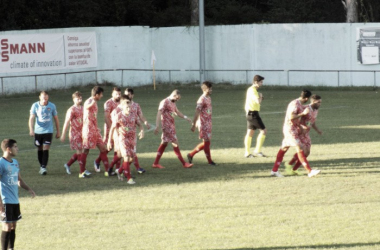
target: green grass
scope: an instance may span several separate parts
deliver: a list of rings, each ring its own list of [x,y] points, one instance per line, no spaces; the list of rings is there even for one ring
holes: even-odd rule
[[[305,176],[280,178],[271,178],[269,174],[282,140],[282,125],[287,104],[299,95],[301,88],[286,88],[262,87],[264,98],[260,114],[269,131],[263,150],[269,158],[243,159],[243,140],[246,130],[246,123],[243,110],[246,86],[214,85],[213,90],[213,133],[211,152],[217,167],[208,166],[203,151],[195,156],[193,169],[183,169],[169,145],[160,162],[167,168],[160,170],[150,168],[161,138],[148,131],[144,139],[138,142],[138,154],[141,166],[147,169],[146,175],[136,175],[136,185],[130,186],[123,182],[94,173],[92,179],[78,179],[79,164],[74,163],[71,176],[66,175],[63,166],[72,154],[67,143],[54,140],[51,150],[47,176],[40,176],[33,140],[28,135],[28,117],[31,104],[39,98],[34,94],[1,98],[0,138],[10,137],[16,139],[20,148],[18,159],[21,165],[23,178],[36,192],[38,197],[30,199],[24,189],[20,191],[23,219],[18,223],[16,249],[240,249],[380,249],[379,221],[380,159],[379,152],[380,108],[380,95],[371,89],[361,88],[322,88],[310,90],[322,96],[323,101],[316,125],[325,133],[321,137],[312,130],[311,134],[313,145],[309,159],[311,166],[322,170],[321,175],[311,179]],[[195,103],[201,92],[198,85],[159,85],[156,91],[149,87],[135,88],[135,101],[140,104],[148,121],[154,123],[159,101],[169,95],[172,89],[179,88],[182,93],[182,98],[177,105],[182,112],[190,117],[194,115]],[[183,157],[199,142],[197,133],[191,133],[189,124],[181,119],[176,119],[177,133]],[[57,107],[62,127],[67,108],[72,105],[71,96],[74,89],[50,92],[50,99]],[[103,103],[110,97],[111,87],[107,85],[104,99],[100,100],[99,126],[103,123]],[[93,172],[92,162],[99,152],[92,150],[88,159],[88,169]],[[91,87],[79,88],[87,99]],[[294,152],[291,148],[284,159],[288,161]]]

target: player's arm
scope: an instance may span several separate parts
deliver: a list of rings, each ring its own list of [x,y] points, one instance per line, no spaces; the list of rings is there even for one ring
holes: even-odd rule
[[[108,139],[107,146],[107,150],[110,151],[112,150],[112,142],[113,136],[112,136],[116,128],[117,122],[116,117],[113,117],[112,122],[112,123],[109,134],[110,135]]]
[[[3,213],[5,212],[4,203],[3,205],[1,194],[0,195],[0,212]],[[1,180],[1,176],[0,174],[0,178]]]
[[[140,120],[142,121],[147,128],[148,129],[150,129],[150,126],[148,122],[144,116],[142,110],[140,110],[139,115]]]
[[[34,191],[25,183],[21,177],[20,172],[18,174],[18,186],[28,191],[29,191],[29,192],[31,195],[33,199],[36,195]]]
[[[193,131],[195,131],[196,123],[199,117],[201,111],[199,110],[201,109],[196,108],[195,111],[194,117],[192,123],[191,131],[195,132]]]
[[[93,100],[92,99],[90,104],[87,100],[84,104],[84,109],[88,109],[86,110],[90,109],[93,105],[94,106],[96,102]]]
[[[253,101],[254,102],[258,104],[261,104],[263,98],[262,93],[258,93],[258,96],[256,96],[251,88],[249,90],[250,99],[251,97]]]
[[[55,114],[54,119],[56,127],[56,132],[57,130],[56,134],[56,138],[60,138],[60,130],[59,126],[60,128],[58,116],[56,115]]]
[[[107,126],[107,127],[111,127],[112,123],[110,116],[111,117],[109,110],[108,112],[108,110],[104,112],[105,122]]]
[[[293,119],[297,119],[308,114],[310,110],[309,110],[307,107],[304,111],[298,114],[293,112],[291,115],[290,119],[293,120]]]
[[[160,122],[162,113],[161,110],[158,110],[156,117],[156,127],[154,131],[155,134],[157,134],[160,128]]]
[[[186,120],[191,123],[193,121],[185,115],[183,114],[176,108],[176,111],[175,111],[177,115],[178,116]]]
[[[61,137],[60,138],[61,142],[64,142],[65,140],[67,128],[68,128],[71,117],[71,114],[70,109],[69,109],[66,114],[64,125],[62,131]]]
[[[106,105],[103,107],[105,108],[104,115],[105,122],[104,129],[104,134],[103,139],[104,141],[107,135],[107,128],[110,128],[112,124],[111,114],[107,108],[106,110]]]
[[[312,127],[318,134],[322,135],[323,133],[316,125],[316,123],[314,123],[313,122]]]
[[[29,134],[30,136],[34,136],[34,128],[35,116],[34,114],[30,114],[29,121]]]
[[[136,124],[139,128],[140,129],[140,133],[138,134],[139,136],[140,141],[143,137],[144,139],[144,128],[138,119],[136,122]]]

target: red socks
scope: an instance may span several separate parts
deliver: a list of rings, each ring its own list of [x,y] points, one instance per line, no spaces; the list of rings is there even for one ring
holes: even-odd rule
[[[109,167],[108,159],[107,155],[108,151],[106,151],[102,153],[101,152],[100,157],[104,165],[105,169],[105,171],[108,171]]]
[[[299,160],[307,171],[310,172],[311,170],[310,166],[305,156],[303,151],[301,150],[298,154],[298,156]]]
[[[293,169],[294,171],[299,170],[297,169],[301,166],[301,162],[298,160],[294,166]]]
[[[120,161],[121,157],[120,159],[115,151],[114,156],[114,157],[109,167],[112,168],[116,163],[116,169],[119,169],[120,167]]]
[[[174,147],[173,145],[173,148],[174,152],[180,161],[181,161],[182,165],[186,164],[185,163],[185,162],[181,154],[179,147]]]
[[[137,171],[140,167],[136,153],[133,159],[133,162],[136,168]]]
[[[276,160],[272,169],[273,172],[277,172],[282,162],[284,156],[286,152],[287,151],[283,151],[281,148],[278,152],[276,159]]]
[[[131,177],[130,168],[130,162],[123,162],[122,167],[122,168],[124,171],[124,175],[127,179],[128,181]],[[121,168],[120,170],[119,168],[119,174],[120,172]]]
[[[167,145],[168,144],[160,144],[159,148],[158,149],[156,158],[154,162],[154,164],[159,164],[159,161],[164,152]]]
[[[194,157],[194,155],[203,150],[204,150],[206,157],[208,161],[208,163],[210,163],[212,162],[211,158],[210,147],[211,142],[209,141],[204,141],[196,146],[191,153],[188,154],[192,157]]]
[[[98,157],[95,161],[95,163],[99,165],[101,161],[101,153],[99,153]]]
[[[88,154],[82,153],[80,157],[78,159],[80,167],[80,173],[83,173],[86,169],[85,165],[86,167],[86,163],[87,155]]]
[[[203,142],[199,144],[193,149],[194,150],[190,153],[189,153],[191,157],[195,157],[193,156],[198,153],[200,151],[204,149],[205,145],[205,143]]]
[[[210,147],[211,142],[209,141],[205,141],[204,144],[204,150],[206,157],[208,161],[208,163],[211,163],[212,162],[211,158]]]
[[[68,162],[67,165],[70,166],[78,159],[78,155],[75,153],[75,155],[74,153]]]
[[[298,155],[296,152],[293,157],[289,162],[290,165],[292,165],[298,161]]]

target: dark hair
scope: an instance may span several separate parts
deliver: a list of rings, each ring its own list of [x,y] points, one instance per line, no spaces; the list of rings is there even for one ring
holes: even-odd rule
[[[3,151],[4,152],[5,152],[7,148],[11,148],[13,147],[16,142],[17,144],[16,140],[12,139],[4,139],[1,144],[1,148]]]
[[[104,92],[104,89],[103,88],[99,86],[95,86],[95,88],[94,86],[91,92],[92,96],[94,96],[98,94],[100,94]]]
[[[208,81],[204,81],[202,84],[202,86],[201,87],[203,91],[205,86],[207,88],[210,89],[212,86],[212,82]]]
[[[42,90],[39,95],[40,97],[42,94],[49,95],[47,91],[43,90]]]
[[[121,92],[121,89],[119,87],[115,87],[114,86],[113,91]]]
[[[134,90],[131,88],[126,88],[125,92],[127,92],[133,95],[134,94]]]
[[[171,95],[180,95],[180,91],[177,89],[176,89],[172,91]]]
[[[82,94],[78,91],[74,92],[72,95],[72,99],[82,97]]]
[[[125,99],[130,100],[129,96],[124,94],[122,94],[120,98],[120,101],[125,100]]]
[[[321,96],[315,94],[311,96],[310,99],[315,100],[320,100],[321,98]]]
[[[265,79],[265,78],[259,75],[255,75],[253,79],[253,82],[259,82]]]
[[[312,95],[311,91],[307,90],[303,90],[301,93],[300,97],[304,99],[306,98],[310,98],[311,94]]]

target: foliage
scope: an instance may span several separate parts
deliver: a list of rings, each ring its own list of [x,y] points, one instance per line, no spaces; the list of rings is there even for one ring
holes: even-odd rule
[[[190,25],[191,10],[190,5],[190,0],[185,1],[181,0],[81,0],[74,1],[64,0],[29,0],[0,0],[0,30],[17,30],[74,27],[119,26],[126,26],[135,25],[155,27],[182,26]],[[281,0],[206,0],[205,5],[205,19],[206,25],[218,25],[260,23],[290,23],[307,22],[314,23],[345,22],[345,11],[341,1],[337,0],[289,0],[285,1]],[[380,22],[380,2],[376,0],[357,0],[359,21],[368,22]]]

